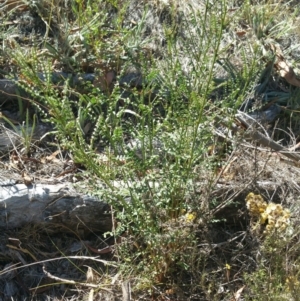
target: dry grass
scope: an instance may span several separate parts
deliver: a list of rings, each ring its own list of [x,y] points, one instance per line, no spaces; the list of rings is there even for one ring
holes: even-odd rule
[[[291,85],[289,78],[276,70],[278,55],[273,49],[282,50],[281,60],[293,68],[297,81],[299,30],[299,4],[295,1],[190,1],[184,5],[179,1],[49,1],[38,2],[6,1],[1,8],[3,25],[0,38],[2,42],[1,70],[5,78],[17,74],[22,85],[32,97],[32,101],[1,102],[3,112],[10,112],[16,122],[24,122],[27,113],[52,122],[53,135],[37,147],[32,144],[30,156],[43,158],[59,149],[60,158],[71,158],[84,172],[79,177],[96,194],[103,194],[114,208],[114,216],[118,221],[107,241],[102,233],[70,231],[59,227],[37,228],[33,225],[1,234],[0,261],[0,298],[17,300],[174,300],[298,300],[299,272],[298,254],[299,240],[298,222],[299,163],[251,139],[255,130],[289,148],[296,157],[299,137],[298,98],[299,87]],[[267,203],[274,202],[291,211],[290,225],[283,231],[265,232],[272,218],[259,225],[248,212],[245,199],[250,192],[260,195]],[[39,73],[63,72],[77,74],[92,73],[97,75],[97,81],[83,87],[54,84],[49,80],[43,81],[35,75]],[[248,115],[270,109],[271,104],[279,106],[282,112],[271,122],[263,122],[248,130],[235,117],[236,111],[244,109]],[[115,180],[126,182],[126,189],[101,191],[92,183],[102,181],[109,185]],[[132,72],[148,84],[120,85]],[[23,166],[35,179],[45,178],[45,167],[39,170]],[[4,154],[1,164],[8,170],[2,176],[12,169],[8,154]],[[114,253],[96,254],[107,245],[114,245]],[[53,170],[63,167],[52,161]],[[22,146],[14,144],[15,149],[21,152]]]

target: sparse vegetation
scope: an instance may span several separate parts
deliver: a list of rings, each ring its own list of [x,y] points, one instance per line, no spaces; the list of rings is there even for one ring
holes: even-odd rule
[[[299,1],[244,0],[163,1],[109,0],[105,1],[61,0],[26,1],[4,1],[1,11],[1,75],[17,83],[20,90],[15,102],[1,101],[2,123],[16,132],[16,119],[21,125],[22,144],[14,144],[14,150],[3,154],[1,165],[7,170],[16,166],[10,161],[20,155],[39,159],[56,154],[73,162],[76,168],[69,179],[79,191],[98,196],[110,205],[114,226],[109,233],[89,233],[88,237],[74,229],[66,235],[66,246],[58,234],[53,234],[51,229],[34,229],[31,225],[18,231],[22,246],[17,248],[28,262],[44,262],[42,280],[30,270],[30,265],[21,270],[14,270],[13,264],[17,257],[0,251],[0,298],[37,300],[298,300],[299,282],[299,203],[299,166],[297,154],[299,135],[299,58]],[[99,261],[91,248],[81,249],[74,255],[75,241],[104,240],[108,237],[114,241],[114,250]],[[23,292],[6,287],[7,280],[12,271],[19,271],[23,278],[28,273],[33,282]],[[30,168],[20,158],[19,172],[36,181],[43,181],[38,170]],[[46,271],[48,258],[53,256],[52,270],[77,271],[74,275],[61,272],[59,278]],[[38,124],[48,125],[46,139],[35,140]],[[80,256],[90,256],[83,266]],[[43,280],[48,277],[56,282],[48,284]]]

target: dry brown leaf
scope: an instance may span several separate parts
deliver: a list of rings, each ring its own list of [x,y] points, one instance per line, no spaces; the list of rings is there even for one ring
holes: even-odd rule
[[[56,176],[56,178],[62,177],[63,176],[67,174],[70,174],[76,171],[77,169],[77,167],[76,166],[72,166],[71,168],[70,166],[70,169],[65,170]]]
[[[14,169],[19,170],[20,168],[19,169],[19,164],[21,163],[18,154],[17,156],[15,152],[13,152],[10,156],[9,166],[13,168]]]
[[[239,37],[243,37],[247,32],[244,30],[239,30],[241,31],[236,31],[236,35]]]
[[[168,295],[174,295],[176,292],[176,288],[169,288],[171,289],[168,289],[164,292]]]
[[[100,282],[100,277],[99,275],[95,270],[90,267],[88,267],[86,274],[86,282],[92,284],[96,284]]]
[[[279,75],[285,79],[288,83],[295,86],[300,87],[300,81],[296,76],[295,72],[294,72],[292,67],[289,67],[287,63],[283,60],[275,64],[276,67],[279,71]]]
[[[111,70],[107,72],[106,72],[104,76],[99,76],[96,80],[95,78],[94,83],[93,81],[94,86],[99,88],[103,91],[108,91],[116,77],[116,75],[115,71]]]
[[[234,301],[240,301],[241,295],[245,287],[245,284],[244,286],[239,289],[239,290],[234,293]]]
[[[95,283],[94,275],[93,271],[91,267],[88,267],[86,274],[86,281],[90,283]]]
[[[24,171],[23,170],[22,175],[23,181],[25,185],[31,185],[33,181],[33,179]]]
[[[43,162],[41,163],[52,162],[56,163],[61,162],[60,160],[55,157],[61,152],[58,150],[56,151],[49,156],[47,156],[44,160],[44,157],[41,161]]]
[[[285,79],[288,83],[294,86],[300,87],[300,80],[297,78],[293,68],[288,65],[279,46],[270,43],[270,47],[273,52],[276,56],[276,61],[274,65],[277,70],[279,71],[279,75]]]

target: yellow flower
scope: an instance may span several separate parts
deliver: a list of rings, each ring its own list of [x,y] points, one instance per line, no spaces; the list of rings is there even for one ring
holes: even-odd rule
[[[286,289],[290,291],[291,290],[295,290],[295,288],[299,286],[299,282],[295,276],[289,276],[288,278],[287,276],[286,283],[286,287],[287,285]]]
[[[290,215],[290,211],[287,209],[286,208],[283,212],[283,216],[287,219],[289,219],[291,214]]]
[[[190,212],[192,213],[187,213],[185,216],[185,218],[187,222],[193,222],[196,218],[196,213],[194,212]]]
[[[246,204],[249,211],[251,215],[258,216],[266,210],[267,204],[260,195],[256,195],[253,193],[249,193],[246,198]]]
[[[230,265],[226,263],[225,265],[225,269],[228,270],[232,269],[231,268],[231,266]]]
[[[268,214],[264,212],[262,214],[261,212],[260,219],[260,223],[263,224],[265,223],[268,218]]]
[[[272,203],[267,204],[263,199],[261,195],[256,195],[253,193],[249,193],[246,198],[246,204],[250,214],[252,217],[256,217],[259,221],[260,224],[264,224],[267,222],[266,228],[264,233],[269,233],[276,228],[278,231],[283,232],[287,227],[290,223],[290,211],[287,209],[283,209],[282,205],[278,204]]]

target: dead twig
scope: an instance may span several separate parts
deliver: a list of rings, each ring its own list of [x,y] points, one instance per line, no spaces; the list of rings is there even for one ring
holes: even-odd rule
[[[254,119],[253,119],[246,114],[247,113],[240,112],[234,117],[241,123],[243,127],[245,127],[247,131],[246,135],[260,144],[266,147],[268,147],[286,157],[294,161],[295,165],[295,166],[300,167],[300,156],[297,154],[292,152],[287,148],[284,147],[273,140],[271,138],[267,137],[258,131],[257,130],[253,125],[253,123],[249,124],[248,120],[251,118],[251,119],[254,123],[258,122]]]

